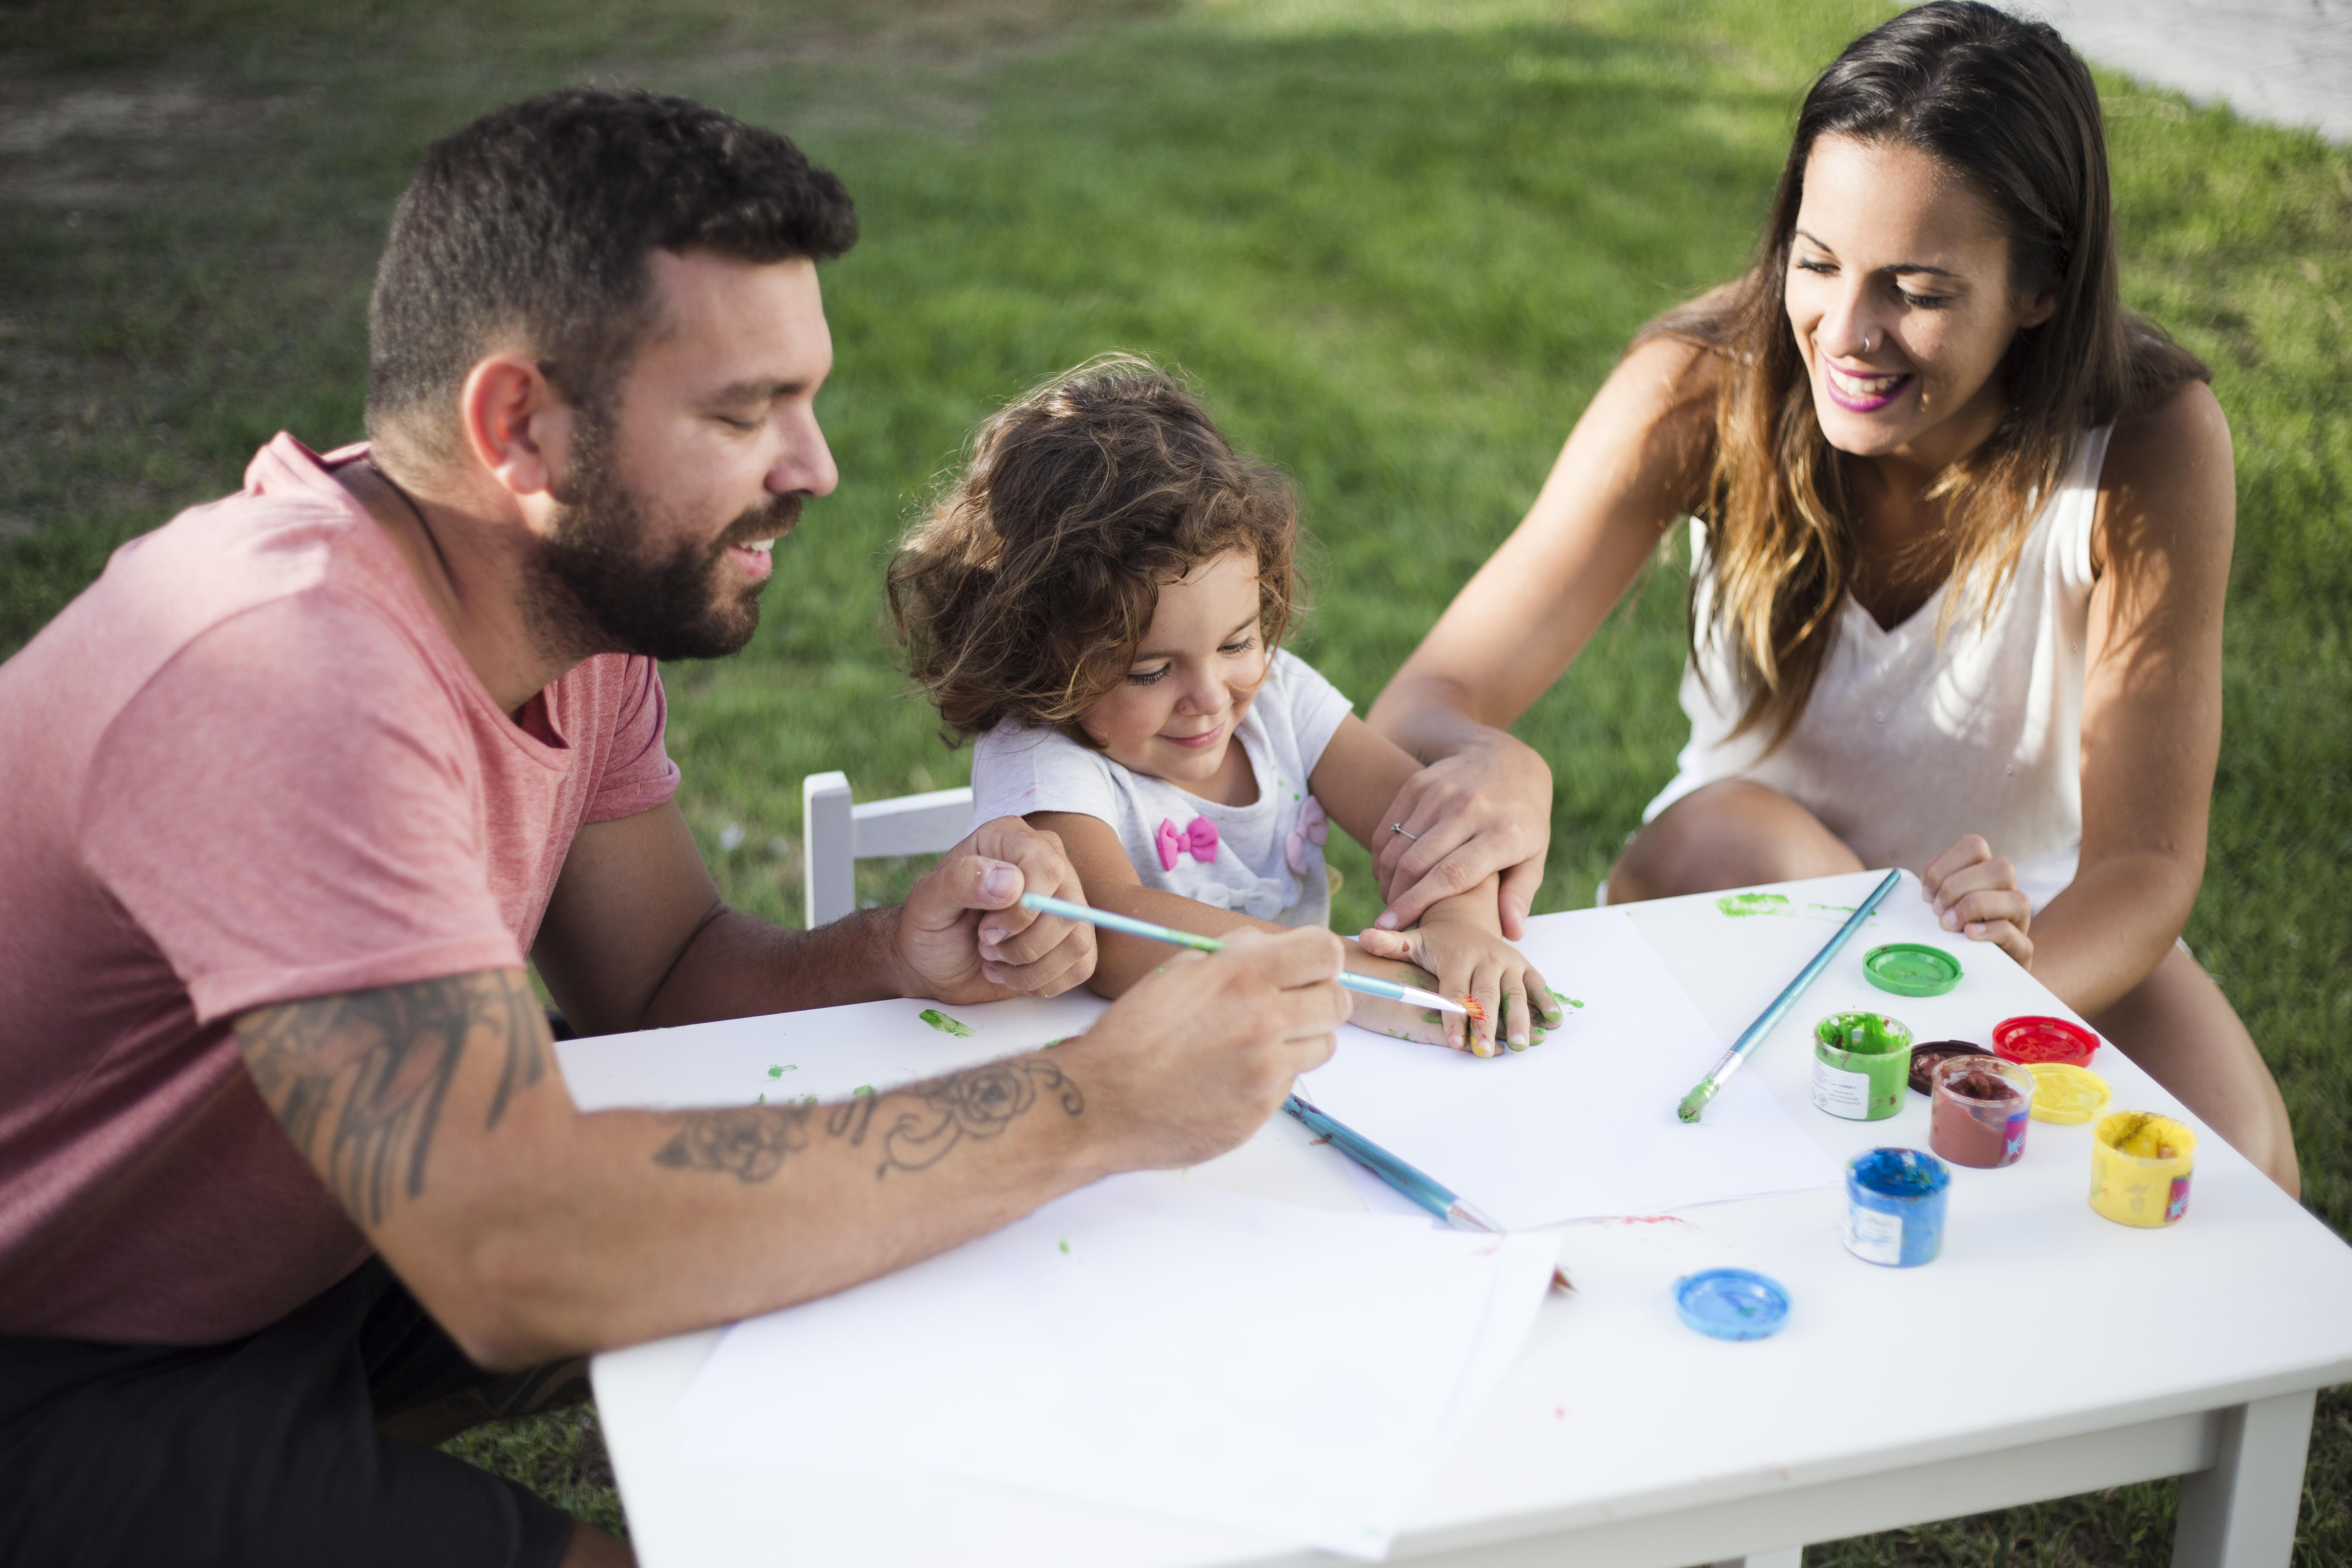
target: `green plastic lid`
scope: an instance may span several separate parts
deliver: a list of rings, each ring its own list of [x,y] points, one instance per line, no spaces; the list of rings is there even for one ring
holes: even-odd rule
[[[1954,989],[1964,973],[1958,960],[1938,948],[1916,943],[1890,943],[1872,949],[1864,959],[1865,977],[1877,988],[1900,995],[1916,997],[1937,995]]]

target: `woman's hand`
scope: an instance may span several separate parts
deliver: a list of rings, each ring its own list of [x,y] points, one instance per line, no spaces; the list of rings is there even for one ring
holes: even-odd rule
[[[1541,975],[1499,935],[1491,918],[1480,918],[1494,903],[1486,888],[1437,905],[1418,927],[1399,932],[1370,928],[1359,935],[1359,946],[1370,956],[1409,963],[1436,977],[1433,988],[1446,996],[1474,999],[1485,1016],[1473,1021],[1450,1014],[1437,1016],[1444,1044],[1484,1058],[1496,1055],[1498,1039],[1515,1052],[1542,1042],[1546,1032],[1561,1022],[1561,1007]]]
[[[1383,826],[1376,835],[1375,874],[1389,904],[1375,924],[1387,932],[1412,927],[1439,900],[1454,897],[1499,873],[1498,919],[1500,934],[1516,939],[1525,934],[1526,921],[1542,880],[1549,844],[1552,784],[1550,769],[1531,747],[1499,731],[1489,734],[1412,774],[1401,788],[1386,817],[1404,831]]]
[[[1994,856],[1983,837],[1971,834],[1962,837],[1920,872],[1923,896],[1933,904],[1944,930],[1964,933],[1970,941],[1991,942],[2024,969],[2032,969],[2034,948],[2029,935],[2032,910],[2025,894],[2019,889],[2012,863]]]

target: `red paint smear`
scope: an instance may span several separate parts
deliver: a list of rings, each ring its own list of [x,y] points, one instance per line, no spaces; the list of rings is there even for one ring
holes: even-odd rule
[[[1643,1216],[1617,1216],[1595,1222],[1601,1225],[1670,1225],[1680,1226],[1689,1228],[1699,1228],[1694,1223],[1676,1215],[1662,1215]]]
[[[1565,1407],[1556,1407],[1554,1412],[1556,1418],[1564,1418],[1566,1414]]]
[[[1331,1140],[1330,1135],[1321,1135],[1311,1140],[1310,1146],[1319,1146],[1330,1144]]]
[[[1474,1021],[1484,1021],[1486,1015],[1482,1004],[1475,997],[1465,996],[1462,1000],[1470,1018]]]

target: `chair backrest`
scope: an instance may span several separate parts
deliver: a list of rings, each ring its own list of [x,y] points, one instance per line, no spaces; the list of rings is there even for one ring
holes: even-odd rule
[[[856,906],[854,864],[857,858],[940,853],[952,847],[970,832],[973,798],[968,786],[854,805],[846,774],[837,771],[806,776],[803,782],[804,919],[810,930],[853,912]]]

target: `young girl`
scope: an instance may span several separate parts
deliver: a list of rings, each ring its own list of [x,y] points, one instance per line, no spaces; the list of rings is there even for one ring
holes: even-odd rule
[[[1185,389],[1145,361],[1102,356],[1035,390],[982,426],[964,477],[903,542],[887,574],[891,615],[919,680],[956,737],[976,738],[972,779],[977,820],[1013,814],[1058,835],[1097,907],[1209,935],[1329,921],[1329,891],[1322,847],[1331,821],[1369,847],[1393,829],[1382,815],[1417,763],[1352,714],[1348,700],[1279,643],[1301,601],[1292,560],[1299,526],[1294,499],[1278,473],[1235,453]],[[1349,968],[1426,986],[1472,998],[1484,1011],[1475,1023],[1359,996],[1355,1021],[1374,1030],[1492,1055],[1497,1040],[1522,1050],[1560,1017],[1549,988],[1500,934],[1496,879],[1433,906],[1410,931],[1366,931],[1349,949]],[[1104,931],[1093,988],[1114,997],[1167,958],[1159,944]]]

